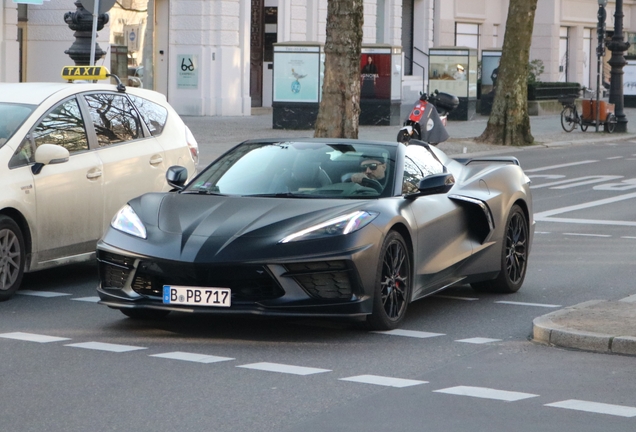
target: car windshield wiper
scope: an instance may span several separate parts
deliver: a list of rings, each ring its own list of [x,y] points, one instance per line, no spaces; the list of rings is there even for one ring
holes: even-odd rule
[[[200,190],[185,190],[180,192],[183,194],[193,194],[210,195],[221,196],[225,196],[225,195],[218,192],[209,190],[202,189]]]
[[[241,195],[244,197],[262,197],[283,198],[311,198],[311,196],[306,194],[300,194],[288,192],[283,192],[285,193],[273,193],[257,194]]]

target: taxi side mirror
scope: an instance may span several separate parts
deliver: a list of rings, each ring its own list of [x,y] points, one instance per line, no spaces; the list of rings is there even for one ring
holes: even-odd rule
[[[35,163],[32,167],[33,174],[39,174],[44,165],[64,163],[68,161],[70,156],[69,151],[65,148],[61,146],[52,144],[42,144],[36,148],[35,155],[34,154]]]

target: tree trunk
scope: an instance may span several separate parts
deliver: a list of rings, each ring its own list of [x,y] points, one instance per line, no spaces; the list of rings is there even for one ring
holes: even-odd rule
[[[527,105],[527,84],[529,57],[537,0],[510,0],[510,1],[498,78],[496,83],[494,103],[488,122],[487,127],[477,141],[495,144],[518,146],[532,144],[534,139],[531,133],[530,123]]]
[[[322,96],[315,128],[315,137],[349,138],[357,138],[360,109],[360,65],[363,19],[363,0],[328,0],[326,32],[324,78]]]

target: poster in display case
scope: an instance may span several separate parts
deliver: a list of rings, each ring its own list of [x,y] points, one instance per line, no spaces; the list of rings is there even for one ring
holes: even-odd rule
[[[396,125],[400,123],[399,114],[399,107],[401,103],[402,59],[402,51],[400,47],[383,44],[364,44],[361,50],[360,67],[360,106],[361,110],[359,124],[364,125]]]
[[[307,46],[303,47],[295,46],[274,47],[273,102],[298,102],[319,103],[321,85],[320,50],[320,46]]]
[[[272,89],[273,129],[310,129],[314,127],[318,112],[324,74],[324,53],[322,45],[316,42],[288,42],[273,44],[273,84]]]
[[[500,60],[502,54],[502,50],[482,50],[481,75],[481,92],[482,96],[489,93],[494,92],[494,88],[496,84],[498,76]]]
[[[428,89],[430,93],[436,90],[457,96],[460,102],[459,107],[449,114],[449,119],[464,120],[470,120],[475,113],[477,94],[477,50],[466,47],[448,47],[448,48],[429,49],[429,75]]]

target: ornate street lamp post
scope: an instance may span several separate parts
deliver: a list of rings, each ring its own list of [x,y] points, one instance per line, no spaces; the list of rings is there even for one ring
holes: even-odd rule
[[[610,92],[609,102],[615,105],[615,114],[617,119],[616,132],[627,132],[627,119],[624,112],[623,77],[623,67],[627,64],[623,54],[630,46],[629,42],[624,41],[623,32],[623,0],[616,0],[615,19],[615,27],[613,36],[611,40],[607,45],[612,53],[609,63],[611,67]]]
[[[91,64],[90,60],[91,56],[91,45],[93,29],[93,15],[84,8],[80,0],[76,0],[74,3],[77,9],[75,12],[67,12],[64,16],[64,20],[72,31],[74,30],[75,41],[65,53],[74,61],[76,66],[87,66]],[[109,14],[103,13],[98,16],[97,25],[97,31],[102,30],[105,24],[109,21]],[[106,54],[95,42],[95,50],[94,63]]]

